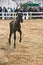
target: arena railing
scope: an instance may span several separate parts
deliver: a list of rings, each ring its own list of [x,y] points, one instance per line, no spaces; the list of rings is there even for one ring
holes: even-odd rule
[[[22,12],[23,13],[23,19],[27,19],[36,18],[43,18],[43,12]],[[16,19],[17,15],[17,12],[5,12],[0,12],[0,19],[14,19],[12,18]],[[22,13],[20,12],[18,12],[18,13]]]

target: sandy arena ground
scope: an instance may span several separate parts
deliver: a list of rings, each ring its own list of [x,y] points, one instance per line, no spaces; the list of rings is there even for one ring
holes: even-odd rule
[[[33,20],[23,20],[25,21],[21,24],[22,30],[22,41],[23,42],[19,43],[19,35],[18,31],[16,35],[17,37],[16,41],[17,39],[16,44],[16,49],[14,49],[14,43],[13,34],[11,39],[11,43],[10,47],[8,43],[9,33],[9,24],[11,20],[0,20],[0,65],[2,64],[3,65],[43,65],[43,19],[33,19],[35,20],[31,19]]]

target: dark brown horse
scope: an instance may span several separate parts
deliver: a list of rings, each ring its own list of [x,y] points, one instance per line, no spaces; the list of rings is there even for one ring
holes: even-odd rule
[[[23,22],[22,15],[23,17],[22,13],[17,13],[17,17],[16,21],[11,21],[10,24],[10,31],[9,40],[9,44],[11,44],[11,36],[14,32],[14,48],[16,48],[16,32],[17,30],[20,34],[20,41],[18,42],[21,42],[22,38],[22,34],[20,22]]]

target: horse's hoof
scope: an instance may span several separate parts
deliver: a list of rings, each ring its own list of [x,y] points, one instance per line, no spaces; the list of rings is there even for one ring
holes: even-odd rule
[[[21,42],[21,40],[18,41]]]
[[[8,42],[9,46],[10,45],[12,44]]]
[[[9,42],[9,45],[11,45],[11,42]]]
[[[11,45],[10,39],[9,41],[9,45]]]
[[[16,45],[14,43],[14,49],[16,49]]]

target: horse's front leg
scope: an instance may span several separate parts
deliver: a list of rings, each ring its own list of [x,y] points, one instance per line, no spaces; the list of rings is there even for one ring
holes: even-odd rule
[[[21,30],[17,31],[20,33],[20,38],[19,42],[21,42],[22,38],[22,31]]]
[[[14,32],[14,48],[16,48],[16,32]]]

